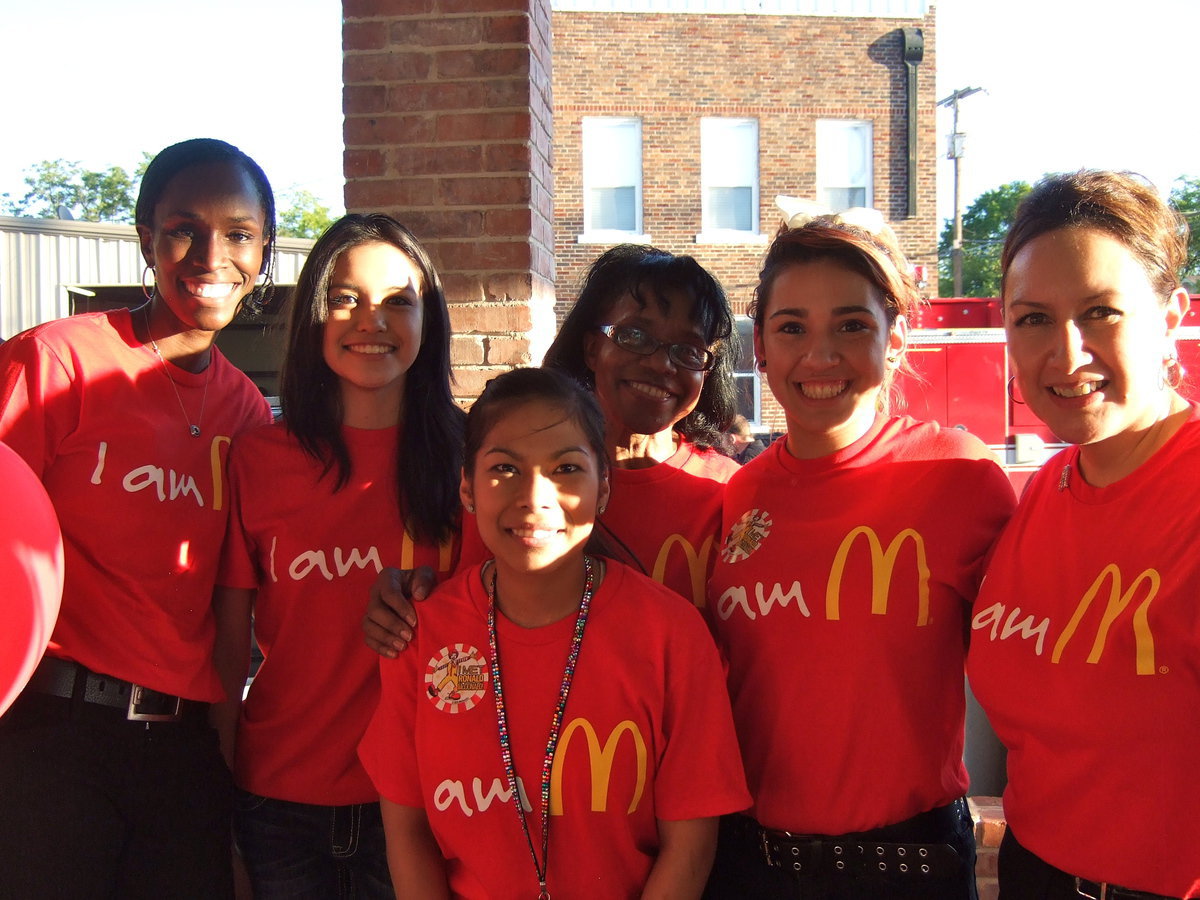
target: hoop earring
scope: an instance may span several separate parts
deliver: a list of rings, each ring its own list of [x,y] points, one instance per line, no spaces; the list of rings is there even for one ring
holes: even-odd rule
[[[256,286],[246,298],[246,302],[254,312],[262,312],[270,303],[276,288],[270,273],[260,276],[261,281],[256,282]]]
[[[1008,379],[1007,386],[1007,393],[1011,402],[1018,405],[1026,405],[1025,401],[1017,399],[1014,390],[1016,376],[1014,375]]]
[[[143,294],[148,302],[153,300],[156,289],[155,268],[147,264],[143,270],[141,278],[141,286]],[[148,288],[146,278],[147,272],[151,273],[152,278]]]

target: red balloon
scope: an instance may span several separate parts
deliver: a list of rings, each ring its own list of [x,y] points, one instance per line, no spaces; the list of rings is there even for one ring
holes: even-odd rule
[[[61,532],[53,506],[40,480],[17,453],[0,442],[0,482],[3,499],[0,503],[0,715],[4,712],[24,687],[44,652],[51,636],[60,606],[63,584],[63,554]]]

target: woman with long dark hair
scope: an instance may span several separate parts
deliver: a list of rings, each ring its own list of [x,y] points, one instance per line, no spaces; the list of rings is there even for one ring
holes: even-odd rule
[[[246,434],[236,440],[230,461],[231,525],[217,591],[224,607],[240,609],[246,648],[252,607],[256,637],[265,657],[241,710],[235,756],[238,842],[258,897],[391,897],[376,791],[356,758],[356,748],[379,696],[377,658],[360,640],[361,599],[387,560],[426,566],[445,577],[456,563],[463,414],[450,395],[449,319],[440,279],[425,250],[408,230],[385,214],[344,216],[315,243],[299,278],[291,309],[282,375],[282,419]]]

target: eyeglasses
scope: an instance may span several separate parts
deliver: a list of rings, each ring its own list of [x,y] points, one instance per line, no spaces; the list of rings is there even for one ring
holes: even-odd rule
[[[650,356],[665,346],[668,357],[676,366],[693,371],[708,371],[715,362],[714,354],[701,346],[684,342],[667,344],[658,340],[644,330],[633,326],[602,325],[598,328],[619,347],[636,355]]]

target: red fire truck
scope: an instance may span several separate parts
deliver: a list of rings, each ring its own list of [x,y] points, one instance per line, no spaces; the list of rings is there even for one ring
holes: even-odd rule
[[[899,386],[907,405],[903,411],[917,419],[935,420],[947,426],[966,428],[990,445],[1004,465],[1018,491],[1043,461],[1064,446],[1025,406],[1011,401],[1006,388],[1010,374],[998,298],[933,298],[921,312],[909,333],[908,359],[919,378],[901,376]],[[1192,295],[1192,306],[1177,336],[1179,358],[1186,372],[1182,392],[1191,399],[1200,399],[1200,295]]]

